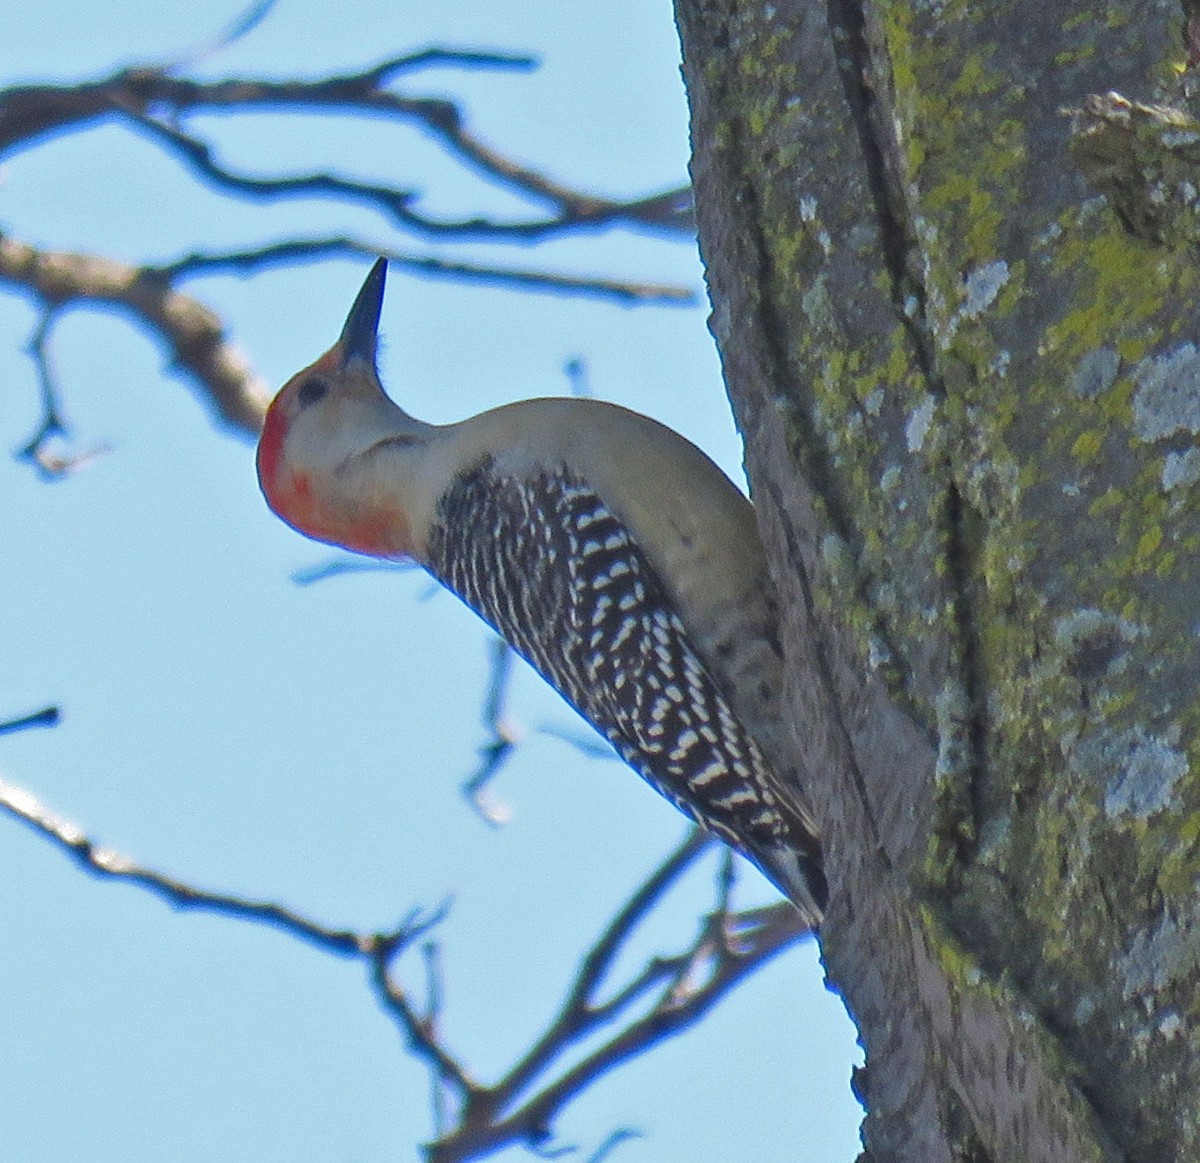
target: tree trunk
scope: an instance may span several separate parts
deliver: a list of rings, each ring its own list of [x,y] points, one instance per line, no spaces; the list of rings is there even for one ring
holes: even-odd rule
[[[821,940],[829,977],[855,1017],[868,1058],[860,1077],[866,1158],[881,1160],[1200,1159],[1200,856],[1200,790],[1189,769],[1197,748],[1200,519],[1198,256],[1187,246],[1200,174],[1190,160],[1200,129],[1183,115],[1102,93],[1165,102],[1153,81],[1183,87],[1165,63],[1182,56],[1179,11],[1155,0],[1123,7],[1019,1],[1002,5],[676,0],[692,119],[693,175],[717,344],[747,451],[747,469],[783,605],[790,694],[809,791],[825,830],[832,902]]]

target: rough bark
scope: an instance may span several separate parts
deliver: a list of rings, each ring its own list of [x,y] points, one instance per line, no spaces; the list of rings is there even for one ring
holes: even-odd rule
[[[1200,140],[1187,118],[1161,118],[1173,166],[1122,160],[1121,132],[1101,142],[1108,188],[1095,170],[1096,140],[1071,163],[1069,108],[1087,107],[1119,128],[1126,105],[1086,100],[1114,89],[1136,102],[1184,101],[1180,12],[1168,5],[1008,4],[676,0],[692,119],[693,178],[716,337],[746,448],[749,477],[783,604],[792,708],[826,841],[833,902],[821,939],[829,977],[857,1021],[868,1062],[856,1083],[867,1108],[864,1145],[869,1159],[1200,1159],[1200,938],[1197,753],[1200,565],[1200,358],[1194,230],[1136,230],[1174,199],[1180,221],[1195,217],[1186,152]]]

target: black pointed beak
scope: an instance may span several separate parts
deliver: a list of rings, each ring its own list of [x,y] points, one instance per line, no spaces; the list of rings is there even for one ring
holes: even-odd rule
[[[381,257],[374,263],[354,301],[345,323],[338,342],[343,367],[355,360],[361,360],[375,368],[378,338],[378,329],[384,294],[388,259]]]

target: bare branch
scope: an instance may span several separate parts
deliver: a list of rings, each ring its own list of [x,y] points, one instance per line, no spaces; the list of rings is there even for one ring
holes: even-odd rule
[[[44,309],[55,310],[72,303],[105,304],[124,310],[164,341],[172,364],[187,373],[199,385],[223,422],[247,435],[257,433],[269,396],[267,385],[255,375],[243,353],[225,337],[223,323],[211,309],[172,288],[170,282],[146,270],[103,257],[69,252],[42,251],[0,233],[0,285],[6,284],[31,294]]]
[[[430,1163],[450,1163],[479,1157],[515,1142],[544,1145],[555,1117],[582,1089],[622,1062],[699,1020],[716,1002],[756,968],[810,932],[805,919],[788,903],[735,915],[723,911],[726,890],[724,871],[718,883],[719,909],[705,921],[693,946],[673,957],[653,958],[605,1003],[594,1000],[613,963],[626,948],[634,930],[691,863],[714,841],[696,828],[633,895],[584,959],[563,1007],[531,1049],[492,1087],[478,1088],[467,1096],[458,1130],[428,1147]],[[564,1053],[604,1025],[612,1022],[656,985],[660,995],[647,1012],[632,1020],[611,1039],[566,1070],[514,1110],[513,1105]]]
[[[428,67],[529,69],[536,63],[528,56],[433,47],[389,58],[359,71],[307,80],[235,79],[205,83],[172,75],[178,69],[221,50],[253,28],[270,10],[270,2],[251,3],[239,19],[211,43],[170,62],[120,70],[95,82],[69,86],[25,86],[0,90],[0,153],[31,144],[50,131],[88,128],[103,118],[116,118],[139,130],[209,184],[242,197],[314,196],[367,204],[381,210],[395,225],[424,237],[461,240],[496,239],[528,241],[582,228],[621,223],[691,233],[690,190],[685,186],[622,202],[573,189],[492,149],[467,130],[461,108],[445,98],[409,97],[387,87],[404,75]],[[106,304],[121,308],[163,341],[173,365],[193,379],[221,422],[246,435],[258,432],[269,394],[244,355],[225,335],[223,322],[212,310],[176,289],[181,279],[214,272],[245,271],[321,257],[388,255],[396,268],[418,275],[563,294],[587,294],[626,303],[693,304],[691,288],[452,260],[440,256],[403,253],[345,236],[287,239],[223,253],[194,252],[162,265],[138,267],[93,255],[39,250],[0,232],[0,282],[30,294],[44,313],[30,350],[38,369],[43,404],[41,425],[21,454],[48,476],[60,476],[95,455],[65,456],[51,450],[51,441],[65,432],[47,341],[56,313],[66,305]],[[325,172],[277,176],[243,173],[219,160],[213,147],[185,123],[189,114],[264,111],[284,113],[338,112],[421,129],[458,161],[531,204],[529,212],[515,221],[436,218],[417,208],[412,190]]]
[[[684,871],[713,841],[694,830],[619,910],[598,942],[585,957],[563,1007],[534,1046],[494,1087],[482,1086],[441,1041],[437,1028],[444,997],[436,944],[425,944],[426,1002],[419,1009],[393,971],[399,956],[446,917],[448,903],[425,915],[414,910],[390,933],[368,933],[326,926],[284,906],[196,888],[95,843],[80,828],[56,816],[27,791],[0,780],[0,808],[64,851],[92,876],[129,882],[180,908],[196,909],[274,927],[325,951],[365,962],[380,1004],[404,1032],[411,1052],[429,1067],[435,1089],[435,1123],[440,1137],[428,1149],[428,1158],[437,1163],[474,1158],[515,1142],[546,1144],[554,1118],[571,1099],[612,1067],[699,1020],[717,1001],[755,969],[805,934],[805,920],[788,903],[734,915],[724,911],[724,885],[718,887],[721,909],[705,919],[692,946],[673,957],[654,958],[605,1003],[595,999],[617,957],[624,952],[635,929]],[[655,985],[660,991],[648,1009],[513,1110],[518,1097],[544,1076],[554,1061],[602,1025],[610,1023]],[[450,1102],[457,1108],[457,1125],[450,1127]],[[607,1149],[626,1135],[618,1131]]]
[[[717,959],[708,982],[700,988],[682,993],[670,988],[648,1014],[630,1023],[611,1040],[558,1077],[512,1115],[487,1127],[490,1151],[505,1143],[542,1138],[564,1106],[602,1075],[665,1038],[679,1032],[701,1019],[715,1004],[749,974],[809,932],[807,922],[789,903],[782,903],[762,912],[763,920],[750,945],[743,951],[724,950]],[[463,1129],[452,1140],[444,1140],[429,1152],[433,1163],[478,1157],[480,1151],[470,1123],[464,1118]]]
[[[568,994],[558,1013],[542,1035],[494,1088],[498,1105],[504,1105],[522,1090],[568,1046],[586,1033],[585,1026],[593,1015],[593,998],[634,930],[681,875],[714,841],[697,828],[692,828],[684,840],[639,888],[614,917],[593,947],[584,957]],[[615,1011],[609,1010],[599,1020],[606,1020]]]
[[[151,869],[142,867],[114,850],[98,845],[75,825],[58,817],[27,791],[0,779],[0,808],[66,852],[85,871],[94,876],[127,881],[162,898],[175,907],[199,909],[272,926],[339,956],[362,956],[377,939],[349,931],[329,928],[275,903],[249,901],[235,896],[201,890]]]
[[[406,1035],[410,1050],[431,1068],[436,1082],[446,1085],[463,1104],[478,1088],[466,1069],[437,1040],[432,1024],[419,1014],[402,985],[391,972],[392,952],[381,945],[371,958],[371,980],[383,1008],[396,1019]]]
[[[435,64],[468,68],[530,68],[534,63],[530,58],[503,54],[430,48],[411,54],[391,57],[357,73],[307,80],[279,81],[246,78],[204,83],[171,76],[177,62],[127,67],[91,83],[21,86],[0,90],[0,154],[15,147],[27,147],[43,135],[68,128],[83,129],[118,110],[168,109],[176,119],[187,111],[240,109],[313,110],[352,112],[368,110],[400,122],[420,123],[435,134],[462,121],[454,104],[441,98],[406,98],[381,87],[389,78],[405,71]]]
[[[613,201],[567,191],[531,171],[503,160],[460,132],[455,138],[460,152],[493,177],[503,176],[509,184],[519,186],[525,194],[553,200],[554,212],[547,216],[504,222],[479,216],[450,220],[434,218],[415,209],[416,191],[350,178],[327,172],[288,176],[264,177],[239,173],[216,159],[212,145],[160,116],[152,116],[128,108],[126,117],[215,187],[248,197],[326,197],[351,203],[362,202],[382,212],[397,225],[425,237],[467,241],[514,239],[533,241],[581,228],[606,226],[616,222],[656,220],[686,204],[687,188],[680,188],[629,202]]]
[[[79,129],[116,114],[148,132],[160,145],[219,187],[250,196],[319,195],[372,203],[406,228],[429,236],[467,238],[506,238],[525,241],[561,232],[620,223],[691,235],[694,227],[690,190],[686,185],[631,200],[613,200],[573,189],[488,147],[467,129],[460,107],[443,98],[412,98],[391,91],[384,85],[401,72],[433,64],[460,67],[533,67],[531,58],[432,48],[406,56],[394,57],[358,72],[311,80],[274,81],[248,78],[203,83],[172,76],[161,66],[124,69],[98,81],[76,86],[29,86],[0,91],[0,151],[28,144],[51,130]],[[230,110],[313,111],[366,114],[399,124],[417,124],[449,153],[487,179],[532,202],[550,207],[550,214],[507,223],[478,218],[445,222],[414,211],[409,191],[323,174],[301,177],[251,178],[216,162],[210,146],[180,126],[187,113]]]
[[[536,729],[539,733],[566,743],[584,756],[592,759],[609,760],[617,760],[619,756],[612,746],[601,736],[589,729],[577,729],[572,725],[565,726],[554,722],[547,721],[537,724]]]
[[[191,377],[222,422],[245,435],[257,434],[271,390],[254,372],[243,352],[227,338],[222,320],[208,306],[173,288],[175,280],[192,274],[253,269],[320,256],[379,254],[379,248],[347,238],[292,240],[250,250],[218,254],[193,254],[159,267],[137,267],[101,256],[69,252],[43,251],[0,233],[0,283],[30,294],[42,308],[43,317],[29,346],[39,372],[44,419],[22,454],[52,476],[77,466],[94,455],[58,460],[46,452],[47,440],[65,431],[47,343],[50,328],[65,305],[111,305],[123,310],[163,341],[171,364]],[[508,270],[384,251],[397,266],[417,273],[557,291],[601,295],[624,301],[690,302],[691,294],[686,289],[598,280],[524,270]]]
[[[587,1008],[633,931],[649,914],[669,889],[699,856],[715,844],[713,836],[693,826],[681,843],[640,887],[617,914],[583,961],[571,992],[561,1014],[569,1021]]]
[[[511,808],[492,794],[488,786],[511,757],[522,738],[521,725],[506,713],[504,707],[512,674],[512,662],[517,656],[502,638],[493,637],[490,642],[491,656],[489,674],[481,720],[490,737],[480,746],[480,764],[461,786],[460,791],[487,824],[500,827],[512,818]],[[617,754],[610,744],[588,727],[578,730],[548,722],[539,724],[536,729],[541,734],[561,740],[588,759],[616,759]]]
[[[29,792],[0,779],[0,808],[67,853],[85,872],[103,879],[124,880],[166,900],[172,906],[214,913],[273,927],[332,954],[366,960],[388,1012],[400,1020],[422,1057],[432,1056],[440,1071],[465,1083],[466,1076],[436,1043],[410,1005],[402,988],[388,976],[391,964],[402,951],[444,919],[449,907],[447,903],[425,916],[415,910],[394,930],[387,933],[366,933],[326,926],[277,903],[253,901],[237,896],[204,890],[140,865],[116,851],[99,845],[77,826],[55,815]]]
[[[177,157],[183,160],[200,176],[217,186],[236,193],[252,196],[320,195],[337,196],[344,200],[366,202],[381,210],[398,224],[435,233],[439,228],[408,209],[416,194],[412,191],[345,179],[332,174],[322,173],[291,177],[261,178],[240,175],[215,160],[211,146],[196,137],[161,119],[129,110],[127,116],[132,123],[144,129]],[[454,229],[446,226],[446,233]]]

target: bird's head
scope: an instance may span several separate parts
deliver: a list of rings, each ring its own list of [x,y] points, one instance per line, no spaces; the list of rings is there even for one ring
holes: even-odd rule
[[[375,556],[397,558],[414,553],[412,527],[397,490],[395,454],[418,447],[431,427],[411,418],[384,393],[376,368],[378,329],[386,275],[386,259],[375,262],[354,302],[337,343],[320,358],[291,378],[280,390],[269,407],[258,444],[257,464],[260,486],[272,510],[288,524],[312,538]]]

